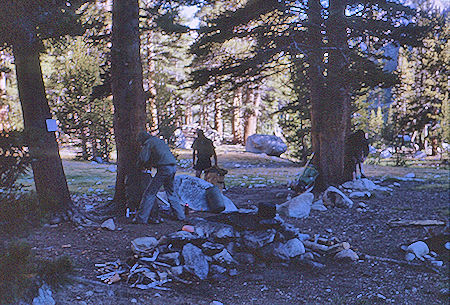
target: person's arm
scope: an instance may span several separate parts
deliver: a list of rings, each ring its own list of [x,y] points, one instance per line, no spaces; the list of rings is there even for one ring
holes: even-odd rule
[[[151,149],[150,145],[147,144],[142,147],[141,151],[138,156],[137,160],[136,165],[139,170],[145,169],[145,168],[149,162],[151,157]]]
[[[193,151],[192,162],[194,167],[196,161],[197,151],[195,148]]]

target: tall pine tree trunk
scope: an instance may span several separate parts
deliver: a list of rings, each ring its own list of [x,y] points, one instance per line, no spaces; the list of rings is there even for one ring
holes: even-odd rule
[[[47,132],[46,119],[52,119],[43,81],[39,55],[39,50],[36,36],[31,28],[25,29],[27,38],[14,44],[13,49],[14,54],[18,89],[23,115],[25,131],[27,135],[33,173],[36,190],[40,204],[54,212],[66,212],[72,207],[72,203],[69,192],[59,152],[58,146],[54,132]]]
[[[221,136],[219,137],[223,137],[224,128],[223,121],[222,107],[222,103],[221,99],[217,96],[216,95],[214,102],[214,128],[218,133]]]
[[[310,64],[308,71],[310,82],[312,110],[311,108],[312,142],[315,155],[313,163],[319,170],[318,189],[322,189],[329,185],[337,185],[348,179],[349,170],[344,171],[345,159],[345,141],[350,125],[350,91],[344,78],[347,66],[343,53],[348,46],[344,21],[345,5],[343,0],[331,0],[329,6],[329,18],[325,21],[320,17],[321,5],[319,0],[313,0],[308,2],[310,6],[308,14],[312,25],[308,29],[309,42],[311,47]],[[329,56],[326,76],[324,76],[321,68],[324,64],[323,57],[323,44],[320,26],[324,21],[327,25],[328,43],[328,50]]]
[[[242,87],[240,87],[235,90],[234,98],[233,99],[232,120],[232,126],[233,144],[243,143],[242,126],[241,108],[242,104],[243,92]]]
[[[115,108],[114,117],[114,130],[117,152],[117,171],[114,201],[119,211],[125,209],[125,179],[127,175],[137,172],[136,163],[137,158],[140,148],[136,140],[136,137],[139,131],[145,130],[145,125],[146,113],[143,86],[143,78],[140,54],[139,17],[139,9],[138,0],[113,0],[113,17],[111,63],[112,83],[113,103]]]
[[[244,143],[246,143],[248,137],[254,134],[256,134],[258,117],[259,117],[259,110],[261,102],[261,93],[258,87],[249,89],[247,104],[247,111],[244,130]]]

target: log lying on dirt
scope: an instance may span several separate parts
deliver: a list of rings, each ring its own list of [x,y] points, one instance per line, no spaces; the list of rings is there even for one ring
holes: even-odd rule
[[[434,220],[390,220],[389,222],[388,220],[388,225],[392,227],[407,226],[443,226],[446,224],[442,221]]]
[[[365,260],[372,260],[389,263],[402,265],[405,266],[415,267],[422,268],[424,267],[434,272],[439,273],[439,270],[430,265],[421,263],[414,263],[409,261],[403,260],[398,260],[390,258],[381,257],[369,255],[364,255]]]
[[[342,242],[334,244],[329,246],[316,242],[305,240],[303,243],[305,247],[312,250],[323,254],[332,255],[344,250],[350,249],[350,244],[347,242]]]

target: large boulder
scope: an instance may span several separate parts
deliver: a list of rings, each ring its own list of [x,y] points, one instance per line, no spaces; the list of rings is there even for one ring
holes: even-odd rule
[[[246,151],[256,153],[265,153],[270,156],[276,156],[278,157],[287,150],[287,146],[282,139],[274,135],[267,135],[255,134],[248,137],[246,143]]]
[[[210,211],[210,207],[208,205],[206,194],[206,190],[214,186],[212,184],[199,178],[187,175],[175,175],[174,186],[175,190],[180,197],[182,202],[188,204],[190,208],[196,211]],[[222,194],[225,207],[224,212],[231,212],[239,210],[230,199],[223,195]]]

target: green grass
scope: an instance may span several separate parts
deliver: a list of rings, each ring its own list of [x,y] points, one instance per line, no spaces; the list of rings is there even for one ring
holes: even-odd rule
[[[302,171],[301,167],[284,159],[272,157],[265,155],[245,152],[242,146],[229,146],[225,145],[217,148],[219,166],[227,165],[228,174],[225,181],[227,187],[238,186],[254,186],[255,184],[280,185],[292,180]],[[74,161],[70,159],[74,156],[66,152],[63,156],[63,164],[70,192],[75,195],[94,194],[111,197],[114,192],[116,173],[107,170],[112,164],[98,164],[86,161]],[[433,168],[413,165],[409,167],[399,167],[369,164],[365,164],[364,168],[368,177],[402,177],[406,174],[412,172],[419,178],[431,179],[438,183],[432,184],[424,184],[418,187],[424,190],[448,187],[448,171],[443,168]],[[195,175],[190,163],[193,151],[186,149],[174,151],[185,168],[179,168],[177,174]],[[17,181],[22,184],[24,190],[34,190],[32,175],[29,173]],[[241,167],[234,167],[236,163],[240,163]],[[431,178],[438,174],[440,178]],[[419,165],[421,161],[416,161]]]

